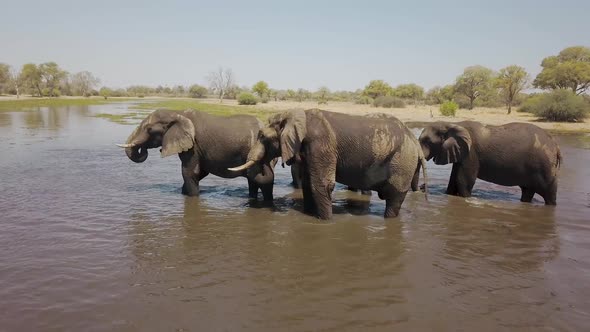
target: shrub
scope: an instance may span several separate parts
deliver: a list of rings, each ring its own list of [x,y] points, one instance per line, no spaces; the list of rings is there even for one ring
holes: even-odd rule
[[[399,98],[391,96],[380,96],[382,97],[378,97],[374,100],[373,105],[376,107],[397,108],[404,108],[405,104],[403,100]]]
[[[189,91],[189,96],[192,98],[202,98],[206,97],[207,91],[208,93],[207,88],[195,84],[195,85],[190,86]]]
[[[543,119],[552,121],[565,122],[575,122],[580,121],[586,118],[590,112],[590,103],[581,96],[575,94],[568,90],[559,89],[548,93],[536,95],[526,100],[519,111],[529,112]]]
[[[238,99],[238,104],[241,105],[256,105],[258,100],[257,99],[255,96],[250,93],[246,92],[243,92],[239,94]]]
[[[357,104],[368,105],[372,104],[374,100],[370,97],[368,96],[362,95],[355,99],[355,103]]]
[[[264,103],[264,104],[269,102],[269,98],[266,96],[265,96],[261,98],[261,102]]]
[[[454,117],[459,106],[456,102],[452,101],[447,101],[443,103],[442,103],[439,108],[440,112],[443,116],[450,116]]]

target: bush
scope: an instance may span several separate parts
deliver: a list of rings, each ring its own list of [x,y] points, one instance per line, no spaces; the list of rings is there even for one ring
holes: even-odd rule
[[[586,118],[590,112],[590,103],[581,96],[575,94],[568,90],[559,89],[548,93],[536,95],[527,99],[523,104],[519,111],[529,112],[543,119],[552,121],[565,122],[575,122],[580,121]]]
[[[454,117],[459,106],[456,102],[452,101],[447,101],[443,103],[442,103],[439,108],[440,112],[443,116],[450,116]]]
[[[243,92],[239,94],[238,99],[238,104],[241,105],[256,105],[257,103],[257,98],[253,95],[251,93],[245,92]]]
[[[404,108],[405,104],[403,100],[399,98],[391,96],[380,96],[382,97],[378,97],[374,100],[373,105],[376,107],[397,108]]]
[[[372,104],[374,100],[371,97],[362,95],[355,99],[355,103],[357,104],[368,105]]]
[[[207,94],[207,88],[195,84],[195,85],[190,86],[189,91],[189,96],[192,98],[205,98]]]
[[[269,99],[269,98],[265,96],[261,98],[261,102],[265,104],[266,103],[268,103]]]

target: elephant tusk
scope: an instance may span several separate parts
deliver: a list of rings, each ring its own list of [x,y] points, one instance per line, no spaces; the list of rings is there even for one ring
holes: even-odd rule
[[[115,145],[121,148],[130,148],[136,146],[133,144],[117,144]]]
[[[244,164],[240,166],[232,168],[228,168],[228,170],[233,171],[241,171],[249,168],[257,162],[251,160],[249,161],[248,161]]]

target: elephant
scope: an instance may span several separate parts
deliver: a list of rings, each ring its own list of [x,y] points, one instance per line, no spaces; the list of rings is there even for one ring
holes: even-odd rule
[[[253,116],[244,115],[224,116],[217,116],[203,112],[190,110],[178,111],[156,110],[145,118],[130,135],[125,144],[117,144],[124,149],[129,159],[137,163],[144,162],[148,156],[148,149],[161,147],[161,156],[166,157],[177,153],[181,161],[181,171],[184,182],[182,189],[182,193],[189,196],[199,196],[199,182],[210,173],[223,178],[234,178],[240,176],[248,178],[249,198],[256,198],[260,188],[264,201],[273,201],[274,168],[276,161],[271,158],[261,158],[255,163],[250,164],[247,170],[231,171],[227,168],[245,163],[251,148],[256,141],[256,136],[259,130],[263,127],[263,123]]]
[[[292,184],[294,188],[299,189],[302,187],[301,180],[301,165],[298,163],[294,163],[290,166],[291,168]],[[372,192],[369,190],[361,190],[362,195],[366,195],[371,196]],[[347,189],[348,190],[352,192],[357,192],[360,190],[359,189],[352,187],[348,186]]]
[[[321,219],[330,219],[332,215],[332,192],[336,182],[363,190],[376,190],[380,198],[386,200],[385,218],[397,217],[405,197],[421,167],[425,170],[425,159],[416,139],[402,122],[395,117],[375,118],[337,113],[315,109],[301,111],[292,111],[280,113],[270,117],[267,126],[260,131],[256,142],[249,153],[247,163],[232,170],[242,170],[259,161],[280,156],[287,165],[301,163],[302,184],[305,212],[314,214]]]
[[[535,193],[541,195],[547,205],[556,205],[557,175],[562,159],[559,146],[548,133],[535,125],[523,123],[510,123],[498,126],[486,125],[473,121],[465,121],[457,123],[436,122],[429,125],[423,130],[419,138],[420,144],[427,160],[434,159],[435,163],[441,165],[452,163],[452,170],[446,193],[469,198],[477,178],[504,186],[519,186],[522,191],[521,202],[531,202]]]

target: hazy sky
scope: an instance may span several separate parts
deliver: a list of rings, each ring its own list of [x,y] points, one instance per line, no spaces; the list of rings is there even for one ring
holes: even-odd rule
[[[205,75],[219,66],[232,67],[239,85],[250,85],[263,78],[274,88],[300,88],[315,89],[324,85],[334,90],[362,88],[370,79],[384,79],[393,85],[412,82],[428,87],[450,83],[466,66],[480,64],[496,70],[511,63],[521,65],[533,74],[539,73],[541,58],[557,53],[565,47],[576,45],[590,46],[590,1],[474,1],[277,1],[124,1],[0,0],[1,17],[0,22],[0,61],[19,67],[22,63],[54,61],[70,72],[89,70],[102,79],[103,84],[117,88],[133,84],[162,85],[206,83]]]

